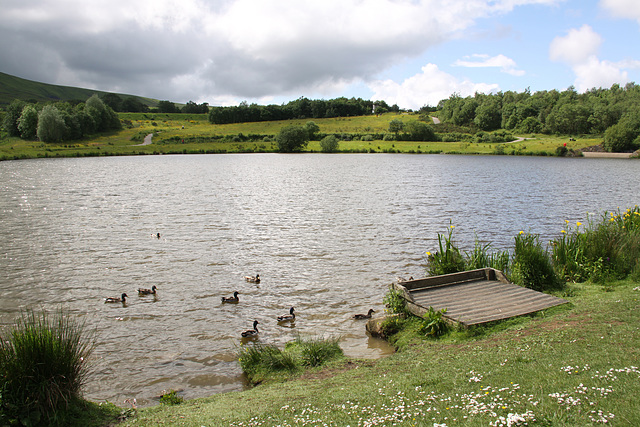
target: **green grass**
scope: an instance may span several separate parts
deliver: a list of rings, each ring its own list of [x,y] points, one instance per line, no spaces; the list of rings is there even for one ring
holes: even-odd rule
[[[309,119],[218,125],[209,124],[206,114],[128,113],[120,113],[119,117],[125,122],[125,128],[121,131],[101,135],[94,138],[57,144],[23,140],[16,138],[0,137],[0,160],[32,158],[132,155],[229,153],[250,152],[274,152],[278,149],[273,139],[282,127],[292,124],[305,125]],[[387,134],[390,120],[397,119],[405,121],[418,119],[413,115],[388,113],[383,115],[324,119],[312,119],[320,128],[320,133],[346,135],[353,140],[339,142],[339,152],[479,154],[495,154],[499,151],[508,155],[554,155],[557,148],[566,142],[569,149],[577,149],[601,143],[603,139],[590,137],[573,142],[567,142],[568,138],[542,135],[535,135],[533,139],[508,144],[456,142],[430,142],[367,140],[367,136]],[[142,136],[154,132],[154,143],[148,146],[135,146],[141,142]],[[320,141],[311,141],[306,149],[310,152],[322,152]],[[533,135],[523,135],[529,138]]]
[[[23,423],[36,421],[49,423],[58,418],[58,412],[69,408],[73,401],[77,401],[88,372],[87,359],[92,352],[93,344],[91,335],[87,334],[82,323],[77,322],[66,312],[61,309],[52,316],[44,312],[37,313],[32,310],[23,313],[11,330],[0,338],[0,414],[5,421],[19,420]]]
[[[639,352],[640,288],[636,282],[613,282],[611,292],[603,292],[600,286],[574,283],[567,292],[571,305],[554,308],[538,314],[509,320],[487,328],[451,333],[437,341],[420,337],[410,330],[400,342],[402,347],[398,354],[376,361],[347,360],[291,381],[261,385],[250,390],[188,401],[177,407],[158,406],[138,410],[137,415],[122,426],[178,425],[185,426],[261,426],[328,425],[332,426],[381,425],[418,426],[438,424],[472,426],[505,425],[509,414],[519,414],[530,420],[529,425],[547,425],[562,426],[593,425],[606,419],[614,425],[640,425],[640,415],[634,398],[640,391]]]

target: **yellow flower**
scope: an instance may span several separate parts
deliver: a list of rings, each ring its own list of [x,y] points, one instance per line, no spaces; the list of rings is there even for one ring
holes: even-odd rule
[[[519,233],[520,235],[524,234],[524,231],[521,230]]]
[[[455,228],[455,225],[451,225],[450,227],[451,229]]]
[[[565,220],[565,223],[568,224],[569,222],[569,220]]]
[[[577,222],[577,226],[581,226],[583,224],[581,222]]]
[[[566,235],[566,231],[565,230],[561,230],[561,233],[565,233]]]
[[[427,251],[426,254],[427,256],[431,256],[431,252]]]

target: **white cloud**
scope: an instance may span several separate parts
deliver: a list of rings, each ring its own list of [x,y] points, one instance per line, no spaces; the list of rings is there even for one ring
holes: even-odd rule
[[[584,25],[579,29],[571,29],[565,37],[556,37],[551,43],[549,51],[551,60],[565,62],[570,65],[576,76],[575,85],[579,91],[585,91],[592,88],[609,87],[615,83],[622,84],[629,82],[628,72],[623,69],[637,68],[639,61],[629,60],[614,62],[598,59],[597,54],[603,39],[590,26]]]
[[[470,60],[458,60],[452,65],[473,68],[481,68],[492,67],[499,68],[502,72],[516,76],[521,76],[525,74],[524,70],[519,70],[514,60],[501,54],[491,57],[485,54],[475,54],[464,58],[468,58]]]
[[[550,45],[549,52],[551,60],[566,62],[570,64],[578,64],[583,63],[588,60],[591,56],[596,55],[602,42],[600,35],[595,32],[589,25],[584,25],[579,29],[571,29],[566,36],[554,38]]]
[[[637,20],[640,25],[640,3],[636,0],[601,0],[600,5],[603,9],[608,10],[613,16],[621,18]]]
[[[371,99],[382,99],[391,104],[397,104],[406,108],[418,109],[425,105],[436,106],[440,100],[449,98],[450,94],[457,93],[463,97],[470,96],[477,92],[486,93],[491,93],[499,90],[499,84],[475,83],[468,80],[459,80],[454,76],[442,71],[434,64],[428,64],[421,68],[423,72],[406,79],[401,83],[397,83],[391,80],[370,81],[369,86],[374,93]]]

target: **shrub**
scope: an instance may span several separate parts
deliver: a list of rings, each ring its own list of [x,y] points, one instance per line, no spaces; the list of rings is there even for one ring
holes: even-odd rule
[[[76,321],[61,308],[54,316],[50,317],[44,312],[37,314],[32,310],[23,313],[7,336],[0,337],[0,375],[3,379],[0,391],[3,414],[9,418],[18,417],[25,422],[41,420],[45,424],[54,416],[56,411],[68,406],[72,399],[77,398],[88,373],[87,360],[93,349],[93,335],[85,335],[84,324]]]
[[[333,135],[329,135],[325,137],[320,141],[320,144],[322,152],[330,153],[338,150],[339,143],[337,137]]]
[[[515,249],[512,267],[512,280],[517,284],[538,291],[544,291],[562,288],[562,283],[553,267],[550,256],[540,243],[537,235],[528,234],[521,232],[515,238]]]

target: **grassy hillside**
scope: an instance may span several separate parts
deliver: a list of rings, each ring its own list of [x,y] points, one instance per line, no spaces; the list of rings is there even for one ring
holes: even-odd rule
[[[15,99],[30,101],[34,100],[38,102],[49,101],[57,101],[78,100],[85,101],[94,94],[102,95],[109,92],[73,87],[63,86],[47,84],[24,79],[0,72],[0,106],[9,104]],[[127,97],[132,96],[146,105],[153,107],[157,106],[158,100],[123,94],[117,94],[123,97]]]
[[[124,125],[123,130],[106,134],[83,140],[58,143],[45,143],[5,137],[0,139],[0,160],[52,157],[72,157],[128,155],[276,152],[275,136],[282,127],[292,124],[304,125],[308,119],[217,125],[209,123],[205,114],[129,113],[119,113]],[[472,143],[463,141],[451,142],[388,141],[378,139],[367,140],[364,135],[380,135],[387,132],[390,120],[399,119],[406,122],[418,119],[415,115],[387,113],[379,116],[364,116],[313,120],[319,127],[321,133],[341,135],[351,140],[340,139],[339,151],[347,153],[398,153],[555,155],[556,149],[566,143],[568,149],[573,150],[600,144],[603,139],[590,136],[571,141],[566,136],[536,135],[521,135],[529,139],[510,143]],[[310,141],[306,152],[321,152],[319,141]],[[153,144],[141,146],[145,135],[153,134]],[[435,125],[436,132],[441,132],[443,125]]]

